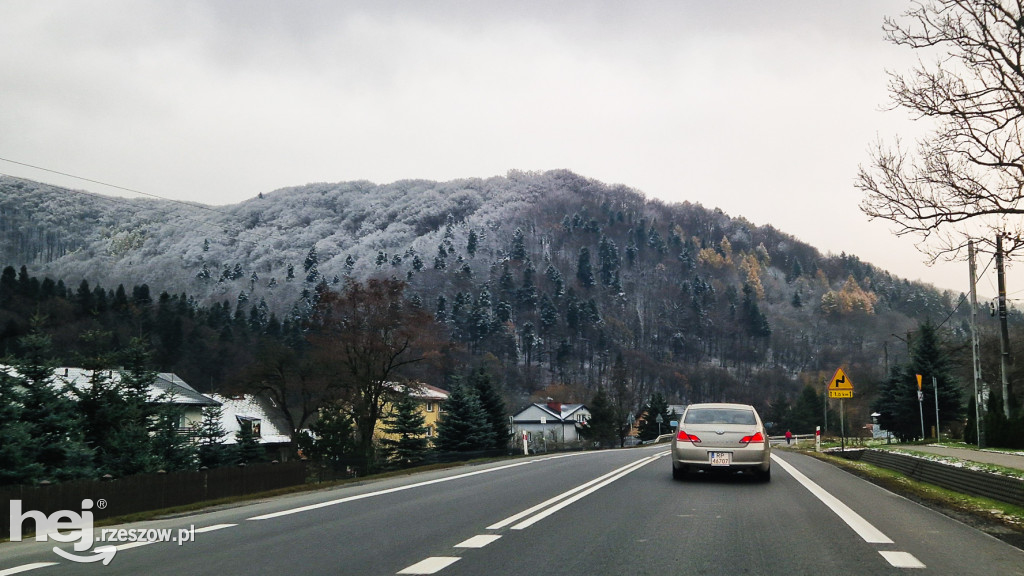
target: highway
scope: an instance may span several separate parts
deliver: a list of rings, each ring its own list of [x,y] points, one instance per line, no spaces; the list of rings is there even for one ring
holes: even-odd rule
[[[108,565],[70,561],[52,551],[55,543],[71,557],[91,558],[92,550],[75,554],[70,543],[24,541],[0,544],[0,576],[77,574],[100,575],[358,575],[439,574],[445,576],[573,574],[590,576],[627,574],[784,575],[929,573],[984,576],[1024,574],[1024,552],[820,461],[798,453],[775,451],[770,484],[739,477],[702,477],[683,482],[672,481],[667,444],[640,448],[538,456],[415,474],[265,500],[173,518],[108,528],[194,530],[194,542],[121,543]]]

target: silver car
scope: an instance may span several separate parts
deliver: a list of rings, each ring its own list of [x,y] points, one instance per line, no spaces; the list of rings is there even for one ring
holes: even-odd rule
[[[759,416],[753,406],[741,404],[714,403],[710,404],[693,404],[686,408],[679,422],[679,426],[672,441],[672,476],[677,480],[684,479],[690,471],[742,471],[754,474],[759,479],[766,482],[770,480],[771,465],[769,439]]]

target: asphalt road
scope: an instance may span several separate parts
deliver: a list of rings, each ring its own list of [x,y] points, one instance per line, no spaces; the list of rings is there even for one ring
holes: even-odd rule
[[[986,576],[1024,574],[1024,553],[996,539],[857,478],[826,463],[794,453],[775,453],[772,481],[766,485],[745,478],[709,477],[680,482],[672,481],[666,445],[643,448],[547,456],[425,473],[274,499],[182,517],[109,528],[196,530],[192,542],[110,543],[119,547],[109,564],[72,562],[53,552],[54,542],[15,542],[0,544],[0,576],[65,574],[228,575],[390,575],[394,574],[487,575],[751,574],[784,575],[929,573]],[[95,549],[75,553],[69,543],[59,545],[66,555],[92,558]]]

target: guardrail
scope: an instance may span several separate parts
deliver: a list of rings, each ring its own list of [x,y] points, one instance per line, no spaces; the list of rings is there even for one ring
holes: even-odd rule
[[[866,449],[867,450],[847,451],[841,455],[849,459],[866,461],[871,464],[897,471],[911,478],[958,492],[974,496],[988,498],[1024,507],[1024,480],[992,473],[960,468],[930,460],[892,453],[887,451]]]

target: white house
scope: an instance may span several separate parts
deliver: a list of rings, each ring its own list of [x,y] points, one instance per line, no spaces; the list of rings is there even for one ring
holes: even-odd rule
[[[569,444],[576,444],[581,441],[580,430],[589,421],[591,414],[583,404],[566,404],[550,401],[546,403],[535,403],[528,406],[512,417],[513,439],[521,447],[524,435],[533,450],[544,449],[546,444],[564,445]]]
[[[209,394],[210,398],[221,405],[221,424],[225,431],[224,444],[231,445],[236,443],[236,436],[243,426],[249,427],[258,441],[267,451],[267,456],[284,462],[287,458],[291,437],[289,425],[286,420],[266,397],[248,394],[232,396],[224,396],[217,394]]]
[[[149,387],[147,395],[150,402],[161,404],[170,404],[180,407],[182,411],[178,424],[180,430],[185,431],[201,421],[203,407],[216,406],[218,402],[198,392],[174,373],[158,373],[155,380]],[[61,367],[54,370],[54,385],[64,384],[80,390],[88,389],[94,371],[73,367]],[[107,375],[111,382],[119,382],[121,377],[119,371],[111,370]],[[16,370],[8,366],[0,366],[0,370],[16,375]]]

